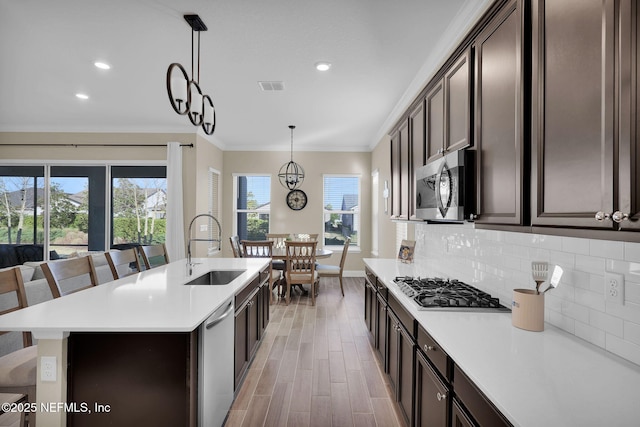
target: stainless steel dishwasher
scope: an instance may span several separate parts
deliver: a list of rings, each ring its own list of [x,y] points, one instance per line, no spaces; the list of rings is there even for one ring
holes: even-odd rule
[[[203,427],[213,427],[222,426],[233,399],[234,385],[234,302],[233,296],[221,305],[199,328],[198,391],[199,389],[198,410],[198,426]]]

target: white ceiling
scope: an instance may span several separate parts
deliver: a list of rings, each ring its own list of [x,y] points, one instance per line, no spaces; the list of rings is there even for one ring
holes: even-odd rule
[[[189,120],[173,112],[166,91],[166,72],[170,63],[179,62],[191,73],[191,29],[182,16],[189,13],[199,14],[209,30],[201,33],[201,89],[212,97],[216,108],[217,128],[211,140],[225,150],[289,150],[290,136],[288,125],[295,124],[294,149],[302,151],[367,151],[373,148],[475,20],[492,0],[158,0],[0,0],[0,131],[89,132],[195,132]],[[263,80],[284,81],[284,92],[262,92],[257,83]],[[333,63],[331,70],[322,74],[313,67],[319,60]],[[111,71],[99,70],[92,65],[97,59],[111,64]],[[74,97],[77,92],[87,93],[91,98],[85,102]]]

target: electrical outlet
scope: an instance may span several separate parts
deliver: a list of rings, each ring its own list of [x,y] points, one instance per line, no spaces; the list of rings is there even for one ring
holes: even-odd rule
[[[609,302],[614,302],[623,305],[624,303],[624,275],[617,273],[609,272],[605,272],[604,281],[605,279],[605,300]]]
[[[208,231],[208,225],[206,224],[201,224],[200,227],[200,232],[204,232]]]
[[[40,369],[41,371],[41,381],[54,382],[57,380],[57,366],[56,368],[57,362],[55,356],[42,356],[41,359]]]

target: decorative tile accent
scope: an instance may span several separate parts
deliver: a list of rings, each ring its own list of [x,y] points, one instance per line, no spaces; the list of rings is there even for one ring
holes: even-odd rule
[[[500,298],[502,304],[509,305],[515,288],[534,288],[530,270],[531,261],[541,260],[560,265],[565,272],[558,288],[547,293],[545,311],[545,321],[593,344],[603,348],[636,364],[640,364],[640,244],[632,243],[486,230],[476,230],[472,224],[460,224],[416,224],[415,229],[416,250],[414,258],[416,263],[426,263],[445,277],[455,278],[467,282]],[[617,272],[625,275],[625,305],[620,305],[605,301],[604,284],[605,271]]]

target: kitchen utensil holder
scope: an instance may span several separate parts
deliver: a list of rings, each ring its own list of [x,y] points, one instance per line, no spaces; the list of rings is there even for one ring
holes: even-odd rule
[[[534,290],[526,289],[513,289],[512,314],[512,322],[513,326],[530,331],[538,332],[544,330],[544,293],[538,293]]]

